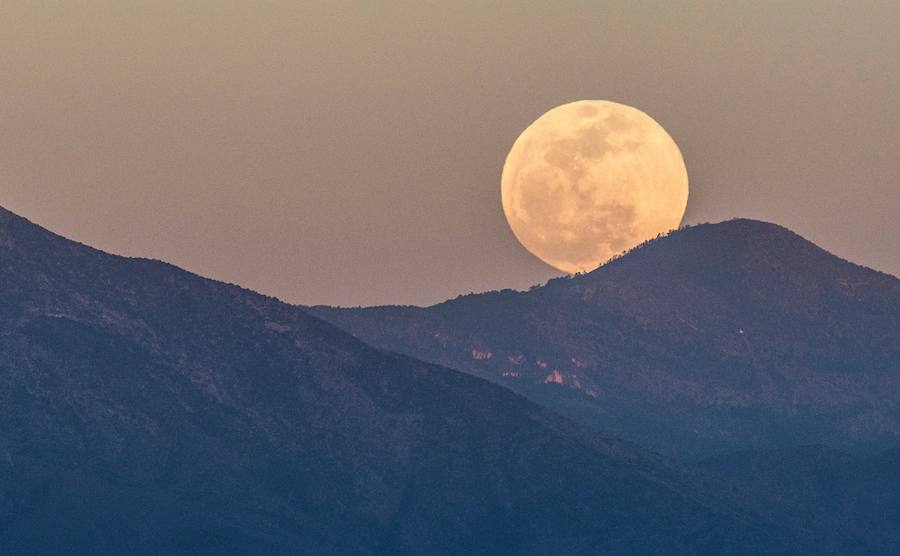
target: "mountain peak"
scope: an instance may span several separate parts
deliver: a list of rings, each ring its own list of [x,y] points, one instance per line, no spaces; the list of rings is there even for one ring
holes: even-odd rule
[[[41,239],[57,238],[60,242],[75,243],[60,236],[1,206],[0,207],[0,247],[10,247],[27,245],[33,248],[33,242]]]
[[[766,243],[772,248],[812,248],[822,251],[815,244],[789,229],[781,225],[769,222],[744,218],[736,218],[716,223],[705,223],[692,226],[687,226],[675,232],[671,236],[693,241],[715,242],[723,248],[732,247],[746,247],[752,244]]]
[[[0,205],[0,229],[18,228],[23,229],[26,227],[41,228],[38,225],[8,209]]]
[[[712,228],[728,230],[740,230],[750,233],[760,233],[777,231],[790,233],[796,235],[792,231],[785,227],[775,223],[749,218],[738,217],[714,223],[709,222],[693,225],[685,226],[685,229],[698,228]]]
[[[702,283],[713,289],[730,288],[737,284],[754,289],[769,289],[773,287],[819,289],[835,283],[880,284],[893,288],[899,282],[892,276],[851,263],[830,253],[785,227],[772,223],[749,219],[734,219],[718,223],[689,226],[646,242],[588,274],[551,281],[550,287],[558,287],[568,283],[590,283],[625,279],[641,283],[654,283],[667,290],[671,287]]]
[[[871,394],[897,391],[895,374],[900,356],[900,279],[844,261],[782,226],[747,218],[687,227],[648,242],[587,274],[565,277],[519,294],[495,292],[458,298],[426,309],[342,310],[314,309],[315,313],[375,345],[458,368],[505,384],[587,424],[673,455],[694,457],[733,446],[781,446],[795,438],[832,443],[839,448],[882,443],[900,438],[900,423],[895,408],[900,396]],[[753,429],[740,415],[756,415]]]
[[[618,260],[626,259],[660,251],[671,251],[671,257],[692,253],[696,255],[720,253],[736,256],[745,256],[751,251],[785,252],[799,249],[808,251],[813,250],[826,253],[811,242],[785,227],[773,223],[750,219],[739,218],[716,223],[708,223],[686,226],[667,235],[647,241],[619,258]]]
[[[1,205],[0,206],[0,229],[4,229],[9,226],[17,222],[22,222],[23,218],[10,211]]]
[[[0,248],[12,249],[20,245],[23,241],[27,241],[27,237],[41,228],[30,222],[24,218],[0,206]]]

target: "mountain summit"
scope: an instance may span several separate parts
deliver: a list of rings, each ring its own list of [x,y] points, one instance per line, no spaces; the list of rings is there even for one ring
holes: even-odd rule
[[[465,371],[502,384],[576,420],[671,455],[697,458],[738,449],[779,447],[813,443],[863,450],[895,446],[900,440],[900,282],[894,277],[841,260],[783,227],[748,219],[689,227],[644,244],[588,274],[557,279],[527,292],[504,291],[464,296],[429,308],[383,307],[363,309],[311,308],[313,312],[372,344]]]

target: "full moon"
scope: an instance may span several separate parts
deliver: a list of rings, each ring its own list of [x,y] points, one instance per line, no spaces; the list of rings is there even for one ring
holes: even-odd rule
[[[638,109],[611,101],[585,100],[562,105],[547,112],[525,129],[515,142],[505,162],[501,180],[502,206],[511,229],[526,249],[545,262],[567,273],[590,271],[617,255],[649,239],[678,227],[684,214],[688,197],[688,176],[680,150],[666,131],[652,118]]]

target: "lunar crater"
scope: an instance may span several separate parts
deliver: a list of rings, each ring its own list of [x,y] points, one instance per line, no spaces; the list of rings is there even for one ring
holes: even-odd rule
[[[515,235],[530,252],[554,267],[567,272],[589,271],[623,251],[679,225],[686,206],[688,191],[687,173],[679,150],[669,135],[651,118],[637,109],[608,101],[581,101],[557,107],[543,115],[524,131],[514,144],[503,171],[501,192],[504,211]]]

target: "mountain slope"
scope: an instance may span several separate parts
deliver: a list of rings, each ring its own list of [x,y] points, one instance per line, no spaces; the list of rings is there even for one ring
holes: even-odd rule
[[[730,491],[735,505],[748,506],[778,522],[839,535],[844,541],[840,552],[858,552],[863,545],[872,554],[896,553],[900,544],[900,492],[895,486],[900,483],[900,449],[895,449],[873,456],[861,458],[848,453],[817,446],[803,446],[795,448],[760,451],[743,451],[708,459],[700,463],[701,467],[731,485]]]
[[[627,444],[603,439],[483,380],[370,347],[303,311],[237,287],[207,280],[159,262],[110,256],[54,235],[6,211],[0,210],[0,533],[4,553],[211,553],[426,554],[789,553],[806,546],[793,534],[726,507],[688,475]]]
[[[429,308],[383,307],[363,309],[311,308],[311,312],[344,328],[368,343],[455,368],[501,383],[576,420],[671,455],[693,458],[740,449],[819,443],[853,449],[886,447],[900,444],[900,280],[841,260],[782,227],[748,219],[684,229],[646,244],[588,274],[554,280],[528,292],[507,291],[465,296]]]

